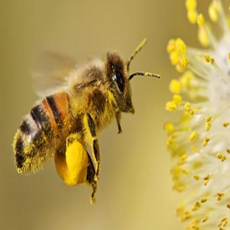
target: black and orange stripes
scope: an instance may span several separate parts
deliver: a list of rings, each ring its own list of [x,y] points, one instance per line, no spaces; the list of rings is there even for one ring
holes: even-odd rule
[[[52,114],[58,128],[59,129],[61,129],[63,125],[61,114],[61,113],[58,108],[58,106],[55,101],[55,97],[53,96],[48,96],[50,97],[46,97],[46,101],[47,101],[50,108],[52,112]]]
[[[74,127],[74,123],[71,115],[69,109],[70,108],[68,96],[65,92],[61,92],[47,97],[41,101],[41,103],[32,108],[29,114],[26,115],[18,131],[15,136],[15,139],[13,145],[15,156],[16,166],[19,172],[26,172],[38,166],[39,156],[43,156],[45,158],[50,157],[58,146],[55,146],[54,144],[65,145],[65,140],[67,136],[71,131],[68,127]],[[68,124],[66,123],[70,124],[66,127],[63,127],[63,124]],[[57,137],[59,139],[57,142]]]

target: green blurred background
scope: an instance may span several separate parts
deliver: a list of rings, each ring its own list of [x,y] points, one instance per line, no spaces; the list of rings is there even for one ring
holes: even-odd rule
[[[178,75],[170,63],[166,50],[167,43],[170,38],[180,36],[188,44],[198,46],[197,37],[197,27],[192,25],[187,21],[184,1],[180,0],[168,1],[169,0],[95,1],[27,0],[0,0],[0,89],[1,99],[0,128],[1,153],[0,168],[0,229],[34,230],[85,229],[103,230],[128,229],[183,229],[175,214],[178,198],[172,190],[172,185],[170,171],[170,155],[165,148],[166,136],[163,130],[163,123],[171,118],[171,114],[165,112],[165,103],[171,96],[168,90],[169,81]],[[24,115],[29,112],[37,97],[33,91],[31,73],[36,59],[41,52],[48,50],[69,55],[75,58],[79,62],[88,58],[98,56],[103,57],[108,50],[118,50],[126,60],[144,37],[148,37],[148,44],[134,60],[131,66],[131,71],[147,71],[161,74],[161,79],[150,79],[136,78],[132,81],[133,95],[133,101],[136,111],[135,115],[123,115],[122,120],[123,133],[118,136],[115,122],[102,132],[99,137],[101,152],[101,171],[96,205],[91,206],[89,200],[91,192],[90,188],[84,185],[76,187],[66,187],[56,172],[52,160],[44,165],[44,169],[35,175],[29,176],[18,175],[14,166],[14,159],[11,145],[14,135]],[[206,8],[209,1],[199,1],[199,9],[206,12]]]

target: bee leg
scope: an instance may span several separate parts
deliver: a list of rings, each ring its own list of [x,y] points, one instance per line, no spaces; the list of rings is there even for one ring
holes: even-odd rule
[[[93,164],[93,163],[90,156],[87,151],[88,157],[88,163],[89,161],[87,171],[86,185],[87,183],[92,189],[92,194],[90,200],[91,204],[95,203],[96,201],[95,196],[97,189],[97,182],[98,181],[94,180],[95,174],[95,170]]]
[[[95,177],[94,178],[96,182],[98,179],[100,168],[100,156],[99,145],[96,133],[96,126],[94,121],[89,113],[87,113],[87,119],[88,125],[93,141],[92,149],[93,155],[94,159],[95,157],[96,163]]]
[[[119,111],[118,110],[115,114],[117,124],[118,128],[118,133],[119,135],[122,131],[121,125],[120,124],[121,116],[121,112]]]

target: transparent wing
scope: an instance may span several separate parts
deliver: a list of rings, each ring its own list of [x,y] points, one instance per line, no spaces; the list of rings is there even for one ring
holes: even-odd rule
[[[39,59],[38,64],[32,74],[33,79],[33,83],[35,91],[38,95],[43,97],[47,95],[62,85],[66,82],[66,79],[69,74],[76,65],[76,62],[70,57],[51,52],[44,52]]]

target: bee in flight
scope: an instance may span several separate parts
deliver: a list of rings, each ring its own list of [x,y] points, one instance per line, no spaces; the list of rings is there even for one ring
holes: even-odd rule
[[[110,123],[115,117],[118,129],[118,134],[122,132],[120,121],[122,112],[134,114],[134,109],[131,98],[130,80],[136,75],[143,76],[155,77],[159,78],[159,75],[146,72],[137,72],[129,75],[130,64],[133,59],[146,43],[147,39],[144,39],[134,52],[128,61],[125,63],[118,53],[114,52],[108,52],[104,61],[100,59],[95,59],[80,65],[59,73],[54,72],[51,78],[41,79],[40,83],[47,83],[57,85],[53,90],[39,101],[24,118],[14,138],[13,144],[13,148],[15,159],[15,163],[18,173],[27,173],[37,171],[48,158],[54,157],[55,164],[57,172],[67,185],[72,186],[82,183],[86,183],[92,188],[91,203],[95,203],[95,196],[100,169],[100,154],[98,140],[98,133]],[[91,155],[87,150],[87,146],[91,146]],[[56,78],[58,74],[62,75],[61,80]],[[59,62],[66,62],[59,57]]]

